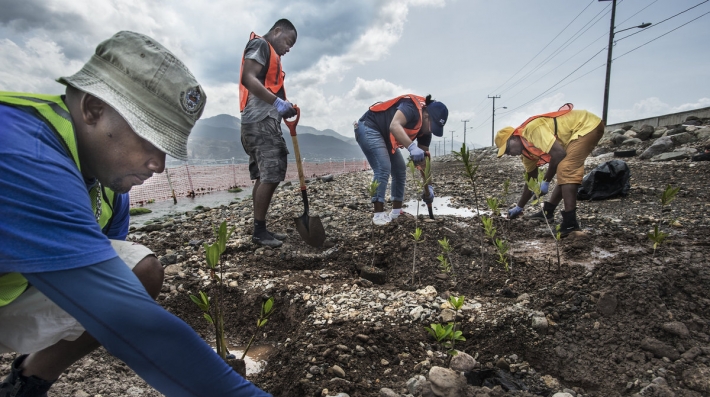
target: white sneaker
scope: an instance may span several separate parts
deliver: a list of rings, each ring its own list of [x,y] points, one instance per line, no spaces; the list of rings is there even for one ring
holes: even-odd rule
[[[393,220],[400,216],[402,214],[401,210],[399,213],[395,213],[391,211],[390,211],[388,215],[390,218],[390,220]]]
[[[383,212],[375,212],[373,218],[373,222],[374,224],[379,226],[383,225],[388,224],[391,220],[390,216],[387,213]]]

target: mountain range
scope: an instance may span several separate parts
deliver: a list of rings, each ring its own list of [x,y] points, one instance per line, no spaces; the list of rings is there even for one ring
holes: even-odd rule
[[[221,114],[209,118],[198,120],[188,139],[188,156],[190,161],[229,160],[233,159],[238,163],[248,162],[248,156],[243,149],[241,142],[241,123],[239,118],[226,114]],[[319,130],[309,126],[297,125],[297,136],[301,157],[310,162],[326,161],[330,159],[365,159],[364,155],[354,138],[344,136],[331,129]],[[283,123],[281,127],[284,139],[289,151],[289,160],[295,159],[292,141],[288,128]],[[450,152],[451,141],[447,138],[446,143],[447,148],[446,153]],[[454,141],[454,147],[457,151],[462,143]],[[436,138],[432,145],[432,154],[435,154],[433,146],[441,138]]]
[[[243,162],[249,159],[243,148],[241,142],[241,125],[239,117],[223,114],[197,121],[188,140],[188,155],[190,160],[217,160],[234,158],[236,162]],[[307,161],[322,161],[330,159],[364,159],[364,155],[354,138],[346,137],[330,129],[320,130],[308,126],[297,125],[297,138],[301,155]],[[288,129],[283,123],[281,127],[283,136],[289,151],[289,160],[295,160],[292,139]]]

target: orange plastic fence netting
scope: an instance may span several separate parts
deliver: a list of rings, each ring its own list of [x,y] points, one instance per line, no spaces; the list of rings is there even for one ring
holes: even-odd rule
[[[143,184],[133,187],[130,192],[130,206],[136,206],[151,202],[167,200],[172,198],[171,186],[174,191],[176,197],[186,197],[206,193],[212,191],[226,190],[232,187],[252,185],[247,164],[211,165],[185,165],[167,168],[163,173],[155,174]],[[316,163],[303,163],[304,177],[309,178],[332,174],[336,175],[351,172],[361,171],[370,169],[369,164],[365,160],[335,161]],[[297,165],[293,162],[288,165],[286,181],[298,180]]]

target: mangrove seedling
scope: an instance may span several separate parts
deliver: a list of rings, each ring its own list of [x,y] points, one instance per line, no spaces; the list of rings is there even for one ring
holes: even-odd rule
[[[452,307],[455,313],[454,317],[454,321],[444,325],[437,323],[430,324],[430,327],[424,327],[427,331],[446,351],[449,356],[452,357],[456,355],[455,345],[457,341],[464,341],[466,340],[461,331],[456,329],[456,317],[464,302],[465,298],[464,296],[456,297],[451,295],[448,300]]]
[[[206,314],[205,317],[210,324],[214,325],[216,340],[215,345],[218,355],[225,360],[228,353],[226,343],[224,332],[224,296],[223,267],[220,263],[220,257],[226,249],[226,242],[231,236],[235,229],[234,226],[231,230],[227,231],[226,221],[223,221],[218,228],[213,229],[218,240],[211,245],[204,243],[206,261],[210,271],[211,280],[215,282],[217,286],[216,299],[216,305],[210,305],[210,299],[204,292],[199,291],[200,296],[190,295],[190,299]]]
[[[478,161],[474,160],[472,162],[470,151],[464,143],[458,152],[454,151],[453,153],[455,158],[463,163],[464,167],[464,174],[470,181],[473,187],[474,199],[476,210],[476,214],[480,216],[479,201],[477,191],[477,186],[476,182],[477,176],[477,171],[479,167]],[[483,244],[484,237],[481,234],[480,241],[481,265],[481,275],[484,275],[483,257],[484,253]]]
[[[413,181],[417,186],[417,191],[427,189],[431,178],[430,167],[430,161],[429,157],[425,157],[424,168],[415,165],[413,161],[410,160],[407,165],[411,172]],[[418,226],[418,224],[420,201],[423,195],[417,194],[416,198],[417,200],[417,207],[415,219],[415,231],[411,234],[414,239],[413,261],[412,274],[412,286],[415,282],[416,260],[416,254],[418,242],[421,241],[422,231]],[[417,176],[421,175],[422,180],[421,182]],[[425,191],[425,193],[429,193]]]
[[[663,223],[664,212],[669,212],[671,214],[672,208],[666,209],[666,205],[670,207],[670,203],[674,201],[681,187],[674,188],[669,184],[662,193],[660,198],[661,204],[661,214],[658,223],[654,226],[654,230],[646,235],[653,243],[653,257],[657,249],[666,239],[670,235],[660,230]],[[674,222],[670,215],[667,223],[670,227]]]
[[[270,296],[266,301],[262,302],[261,310],[260,315],[256,322],[257,327],[255,331],[247,345],[241,357],[241,361],[244,359],[248,351],[255,339],[259,331],[259,329],[264,327],[267,323],[269,318],[273,313],[273,308],[274,298]]]
[[[452,267],[448,260],[443,254],[438,254],[437,259],[440,263],[440,270],[444,273],[449,273],[452,271]]]
[[[372,180],[368,186],[367,188],[369,196],[369,197],[373,197],[376,195],[377,187],[378,189],[380,183],[376,180]],[[373,251],[371,263],[371,267],[374,267],[374,263],[376,250],[374,247],[374,234],[375,226],[374,222],[371,222],[371,242],[373,245]]]
[[[652,257],[654,257],[657,249],[664,241],[668,237],[668,233],[665,233],[659,230],[659,224],[655,224],[653,232],[649,232],[647,235],[649,239],[653,242],[653,253]]]
[[[482,223],[484,228],[484,232],[486,236],[492,240],[494,239],[497,229],[494,227],[492,218],[484,215],[481,218]]]
[[[504,266],[505,271],[508,272],[509,270],[509,266],[508,259],[507,255],[509,250],[509,246],[506,241],[498,238],[495,238],[494,244],[497,249],[498,255],[498,263]]]
[[[413,286],[415,282],[416,260],[416,253],[418,242],[421,240],[422,236],[422,229],[417,227],[413,233],[411,233],[412,236],[414,240],[413,260],[412,275],[412,284]]]
[[[442,254],[437,257],[441,264],[442,269],[445,273],[454,272],[454,265],[452,259],[451,261],[451,256],[452,248],[447,238],[445,237],[441,240],[437,240],[442,250]]]
[[[530,177],[526,172],[524,176],[528,189],[533,192],[535,196],[531,203],[532,205],[539,204],[542,212],[544,215],[544,204],[542,197],[541,185],[544,180],[543,172],[538,172],[537,178]],[[561,235],[558,229],[556,234],[545,215],[543,218],[555,242],[557,256],[558,272],[561,268],[560,243],[560,239]]]

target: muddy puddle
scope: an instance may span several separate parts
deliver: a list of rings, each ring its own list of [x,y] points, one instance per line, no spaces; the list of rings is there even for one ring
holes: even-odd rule
[[[464,207],[459,207],[459,208],[452,206],[451,197],[435,197],[432,204],[434,217],[447,215],[468,218],[476,215],[476,211],[470,208]],[[417,200],[411,200],[403,203],[403,211],[412,215],[417,215]],[[427,204],[421,200],[419,202],[419,214],[428,214]],[[490,215],[491,211],[479,211],[479,214],[484,215]]]
[[[267,359],[274,349],[274,347],[270,345],[252,345],[249,349],[247,354],[244,358],[246,369],[246,375],[259,374],[267,366]],[[229,353],[235,356],[235,358],[239,359],[243,356],[245,346],[228,346]]]

